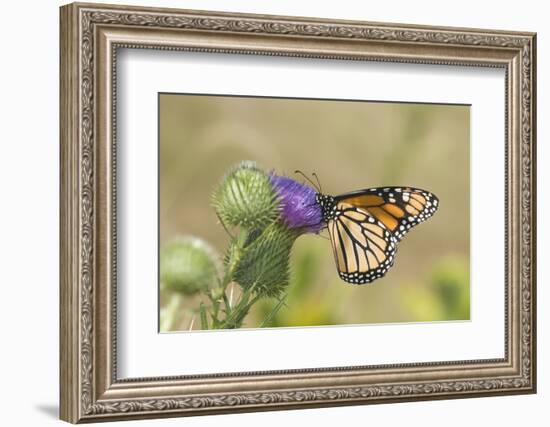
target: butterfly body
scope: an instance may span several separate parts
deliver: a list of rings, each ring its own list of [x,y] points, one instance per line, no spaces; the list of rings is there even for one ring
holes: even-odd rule
[[[325,195],[317,192],[316,197],[316,201],[319,205],[321,209],[321,213],[322,217],[324,223],[328,223],[328,221],[336,216],[337,214],[335,197],[329,195]]]
[[[352,284],[366,284],[384,276],[394,263],[398,243],[411,228],[429,218],[436,212],[439,202],[436,196],[427,191],[409,187],[386,187],[382,188],[371,188],[333,196],[317,193],[316,202],[320,208],[323,225],[328,230],[340,279]]]

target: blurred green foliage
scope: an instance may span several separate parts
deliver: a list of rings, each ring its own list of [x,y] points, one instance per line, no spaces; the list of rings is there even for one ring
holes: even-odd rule
[[[432,321],[465,320],[470,318],[469,267],[468,260],[461,256],[447,256],[436,263],[426,277],[421,277],[414,281],[403,281],[397,289],[397,302],[401,307],[403,319],[410,321]],[[319,262],[323,260],[322,252],[314,248],[310,250],[300,249],[293,257],[292,269],[293,273],[292,285],[289,290],[286,306],[282,308],[267,326],[276,327],[294,325],[306,326],[327,325],[342,323],[341,319],[345,318],[349,307],[353,306],[354,294],[343,295],[335,290],[339,284],[337,279],[324,289],[320,289],[318,282],[323,279],[319,276]],[[256,314],[259,319],[271,311],[277,303],[266,299],[256,309]],[[383,322],[391,322],[401,320],[389,314]]]
[[[318,173],[325,193],[336,194],[363,188],[390,185],[406,185],[429,189],[440,198],[440,209],[433,218],[411,231],[399,245],[395,265],[384,278],[363,286],[350,285],[338,279],[330,246],[325,234],[300,236],[292,248],[288,298],[269,321],[269,326],[284,326],[458,320],[469,319],[470,145],[470,115],[468,106],[249,98],[163,94],[160,98],[160,237],[161,248],[177,234],[192,234],[208,240],[221,254],[227,246],[228,238],[210,204],[210,195],[230,167],[244,159],[254,160],[266,169],[293,175],[294,170]],[[258,327],[279,301],[266,298],[254,307],[247,318],[246,327]],[[194,310],[200,302],[194,297],[186,297],[182,304],[184,310]],[[189,329],[189,318],[184,319],[170,329]],[[167,308],[171,300],[161,290],[161,307]],[[201,328],[196,322],[193,329]]]
[[[469,281],[469,261],[463,257],[457,256],[447,256],[436,263],[427,277],[423,277],[406,283],[400,288],[400,298],[405,309],[409,311],[412,318],[417,321],[444,320],[457,320],[470,319],[470,302]]]
[[[277,313],[266,326],[277,327],[293,325],[306,326],[328,325],[338,323],[337,306],[338,308],[338,295],[335,291],[330,296],[330,289],[324,290],[315,285],[320,281],[318,266],[323,257],[323,253],[317,248],[311,248],[311,250],[299,250],[292,255],[292,281],[287,293],[286,303]],[[255,309],[259,318],[267,316],[274,308],[276,304],[271,300],[265,299]]]

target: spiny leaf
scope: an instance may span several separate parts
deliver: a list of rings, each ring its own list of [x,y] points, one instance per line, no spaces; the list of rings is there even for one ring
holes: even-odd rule
[[[265,296],[278,296],[289,283],[289,264],[291,247],[296,238],[297,234],[278,223],[272,223],[266,228],[252,241],[246,246],[235,270],[234,278],[245,290],[253,288],[256,293]]]

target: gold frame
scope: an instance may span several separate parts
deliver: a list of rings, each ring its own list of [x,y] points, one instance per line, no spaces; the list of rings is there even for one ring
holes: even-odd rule
[[[532,393],[536,391],[535,289],[536,266],[535,145],[535,69],[536,35],[531,33],[360,22],[91,4],[73,4],[61,7],[61,31],[60,134],[61,138],[60,343],[60,417],[72,423],[82,422],[375,403],[507,394]],[[115,148],[116,54],[118,47],[162,49],[414,63],[500,67],[506,70],[506,134],[505,289],[505,355],[504,359],[244,373],[167,378],[116,379],[116,263]]]

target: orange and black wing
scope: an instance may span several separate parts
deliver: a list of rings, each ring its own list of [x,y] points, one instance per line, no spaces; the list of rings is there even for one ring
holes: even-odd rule
[[[438,198],[433,194],[427,191],[421,189],[409,187],[384,187],[382,188],[371,188],[341,195],[336,197],[336,201],[348,204],[367,212],[381,222],[395,237],[399,242],[409,230],[416,225],[428,219],[437,211],[439,204]]]
[[[342,280],[354,284],[364,284],[369,283],[385,275],[389,268],[393,265],[397,241],[391,232],[386,228],[384,224],[367,211],[344,202],[336,203],[337,215],[328,221],[327,226],[334,254],[337,269]]]

